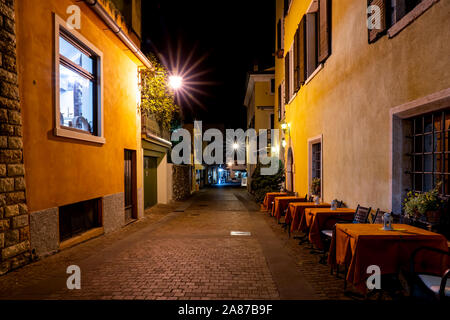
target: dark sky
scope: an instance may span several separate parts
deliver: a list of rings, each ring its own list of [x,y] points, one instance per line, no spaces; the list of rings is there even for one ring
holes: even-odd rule
[[[183,98],[180,102],[186,121],[196,119],[211,123],[224,123],[226,127],[245,127],[245,109],[243,105],[245,90],[246,73],[252,70],[256,61],[262,69],[273,66],[274,39],[275,35],[275,0],[252,0],[230,1],[208,0],[143,0],[143,52],[157,51],[169,60],[169,51],[176,57],[179,49],[181,65],[186,61],[190,53],[194,52],[192,59],[187,64],[188,68],[206,55],[206,57],[190,74],[209,71],[205,74],[199,75],[192,81],[202,82],[193,86],[209,95],[205,95],[194,90],[188,90],[200,103],[191,100],[192,107]],[[207,81],[211,84],[202,84]]]

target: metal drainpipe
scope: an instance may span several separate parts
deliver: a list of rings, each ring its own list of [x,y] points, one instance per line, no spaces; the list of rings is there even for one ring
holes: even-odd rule
[[[130,38],[123,31],[111,17],[107,12],[98,2],[98,0],[84,0],[87,5],[91,7],[93,11],[97,14],[110,29],[114,33],[118,36],[123,43],[131,50],[146,67],[153,70],[154,69],[151,63]]]

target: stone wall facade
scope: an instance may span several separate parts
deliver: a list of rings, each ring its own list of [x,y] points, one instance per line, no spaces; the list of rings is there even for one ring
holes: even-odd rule
[[[173,177],[173,200],[183,200],[189,197],[191,193],[191,182],[190,178],[191,170],[191,166],[187,165],[173,165],[172,169]]]
[[[29,218],[25,195],[25,170],[23,161],[22,122],[19,98],[19,91],[16,59],[15,0],[0,0],[0,275],[27,264],[31,260]]]

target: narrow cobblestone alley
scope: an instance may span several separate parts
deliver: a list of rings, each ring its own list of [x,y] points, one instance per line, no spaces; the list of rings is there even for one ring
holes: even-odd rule
[[[249,199],[246,191],[239,188],[212,188],[203,190],[187,201],[168,206],[159,206],[149,211],[144,220],[130,225],[118,232],[95,239],[66,250],[6,275],[0,278],[0,299],[7,299],[300,299],[316,299],[341,298],[326,293],[328,285],[326,273],[327,267],[317,264],[317,257],[303,254],[304,261],[298,260],[301,255],[295,240],[290,239],[273,220],[259,210],[258,206]],[[81,268],[81,290],[67,290],[66,285],[66,268],[73,263]],[[250,232],[250,235],[230,235],[231,231]],[[341,284],[334,276],[329,278],[336,283]],[[307,260],[314,259],[314,264]]]

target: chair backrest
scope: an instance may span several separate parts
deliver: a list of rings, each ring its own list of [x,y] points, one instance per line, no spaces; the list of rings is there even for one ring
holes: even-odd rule
[[[345,208],[345,204],[344,201],[337,201],[337,208]]]
[[[379,210],[381,209],[377,209],[376,213],[375,214],[372,219],[372,223],[377,224],[382,224],[383,222],[383,217],[385,213],[386,212]]]
[[[358,204],[354,218],[353,223],[367,223],[368,221],[369,214],[371,210],[371,208],[363,207]]]

